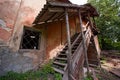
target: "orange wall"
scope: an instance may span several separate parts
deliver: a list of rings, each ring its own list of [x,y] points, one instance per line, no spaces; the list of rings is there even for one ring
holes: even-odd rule
[[[46,54],[48,55],[46,55],[48,59],[50,56],[50,52],[58,46],[62,45],[63,44],[67,41],[66,31],[66,27],[64,19],[63,21],[58,21],[50,23],[48,23],[46,27],[47,27],[47,32],[46,30],[47,34],[47,40],[46,38],[47,42],[47,47],[46,45],[47,49],[46,52],[47,50]],[[74,33],[75,35],[75,23],[74,18],[70,18],[69,20],[70,26],[71,37]]]
[[[38,14],[41,9],[46,2],[46,0],[33,0],[29,1],[31,0],[0,0],[0,21],[1,19],[4,23],[5,21],[5,26],[10,29],[12,30],[8,31],[7,31],[0,26],[0,41],[2,41],[6,43],[7,42],[8,42],[13,34],[12,33],[14,28],[15,30],[15,27],[19,27],[23,28],[21,26],[25,25],[29,25],[33,23],[31,22],[33,22],[35,18]],[[21,1],[22,1],[21,8],[20,5]],[[17,21],[16,25],[15,26],[15,21]],[[19,10],[19,14],[18,11],[18,9]],[[18,13],[18,17],[17,14],[17,12]],[[1,21],[0,24],[2,24]],[[17,15],[17,19],[16,18]],[[20,9],[19,8],[20,6]]]

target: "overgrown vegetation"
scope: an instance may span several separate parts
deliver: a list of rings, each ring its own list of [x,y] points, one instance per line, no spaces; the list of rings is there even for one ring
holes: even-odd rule
[[[90,75],[88,76],[83,80],[93,80],[92,76]]]
[[[120,50],[120,35],[119,37],[120,33],[120,0],[88,0],[88,2],[89,2],[96,7],[99,13],[100,14],[98,18],[94,19],[96,20],[96,24],[100,31],[99,37],[99,41],[102,49],[109,50]]]
[[[53,69],[51,68],[51,64],[47,64],[45,65],[40,69],[36,71],[30,71],[23,73],[9,72],[4,76],[0,77],[0,80],[48,80],[49,78],[55,80],[62,80],[62,75],[58,73],[55,73]]]

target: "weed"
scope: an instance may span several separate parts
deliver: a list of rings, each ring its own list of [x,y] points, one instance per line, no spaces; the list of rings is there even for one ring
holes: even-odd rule
[[[45,65],[40,69],[39,69],[36,71],[29,71],[24,73],[20,73],[12,72],[13,71],[8,72],[5,76],[1,76],[0,79],[1,80],[48,80],[49,76],[54,76],[51,78],[55,78],[55,80],[62,80],[62,76],[59,74],[54,72],[54,71],[51,66],[51,63]]]

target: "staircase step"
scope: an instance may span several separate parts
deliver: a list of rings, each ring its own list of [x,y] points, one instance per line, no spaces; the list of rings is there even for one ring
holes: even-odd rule
[[[78,46],[73,46],[72,50],[73,49],[77,49]]]
[[[67,58],[62,58],[58,57],[55,59],[62,60],[67,60]]]
[[[57,56],[59,57],[64,57],[64,58],[68,56],[64,53],[62,53]]]
[[[59,52],[63,54],[64,53],[65,55],[66,51],[67,50],[62,50],[64,51]]]
[[[67,64],[67,60],[61,60],[57,59],[54,61],[56,61]]]
[[[55,64],[62,66],[66,66],[68,64],[57,62],[59,61],[56,61],[52,63]]]
[[[55,71],[59,73],[64,74],[64,71],[57,68],[52,67]]]
[[[58,54],[61,56],[67,56],[67,54]]]

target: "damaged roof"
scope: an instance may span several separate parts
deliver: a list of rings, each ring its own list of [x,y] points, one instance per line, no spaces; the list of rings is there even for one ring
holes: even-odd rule
[[[96,16],[98,16],[99,15],[96,9],[90,4],[89,3],[84,5],[79,5],[68,3],[58,2],[54,1],[56,2],[52,1],[50,1],[45,4],[43,9],[41,10],[33,23],[34,24],[41,24],[46,22],[50,22],[58,20],[64,19],[65,15],[65,8],[67,8],[69,15],[69,16],[73,16],[78,15],[78,9],[80,9],[82,17],[83,16],[87,16],[88,14],[89,13],[91,17]]]

